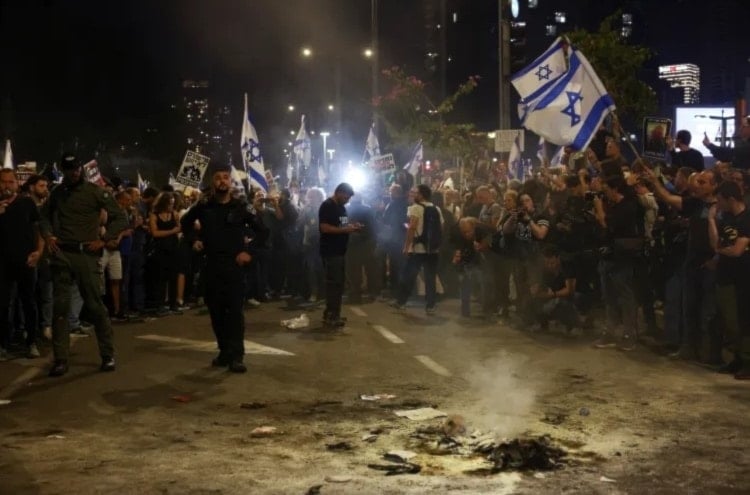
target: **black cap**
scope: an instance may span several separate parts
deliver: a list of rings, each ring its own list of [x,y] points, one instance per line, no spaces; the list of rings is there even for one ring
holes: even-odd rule
[[[61,160],[61,170],[71,170],[76,169],[81,166],[79,162],[74,154],[70,152],[67,152],[62,155]]]
[[[352,196],[355,194],[353,189],[351,185],[345,182],[341,182],[337,187],[336,186],[335,193],[343,193]]]

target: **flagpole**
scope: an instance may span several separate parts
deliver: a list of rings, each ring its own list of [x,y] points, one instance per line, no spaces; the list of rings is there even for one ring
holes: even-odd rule
[[[612,113],[615,125],[617,126],[617,128],[621,135],[624,135],[627,143],[634,154],[638,162],[643,162],[642,158],[635,147],[631,139],[629,134],[625,132],[620,123],[619,117],[614,110]]]

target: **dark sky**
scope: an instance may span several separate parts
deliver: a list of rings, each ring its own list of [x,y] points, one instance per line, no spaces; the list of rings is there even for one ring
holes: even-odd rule
[[[290,102],[313,117],[311,127],[319,129],[329,123],[315,116],[334,99],[334,75],[337,63],[343,68],[344,122],[355,136],[366,132],[370,86],[370,65],[360,56],[370,37],[370,0],[0,0],[0,38],[3,48],[3,66],[0,80],[1,134],[15,138],[20,158],[33,158],[37,148],[55,148],[73,133],[89,136],[113,136],[134,128],[143,128],[181,99],[180,80],[187,78],[210,79],[213,100],[241,113],[242,92],[249,92],[251,111],[262,138],[298,127],[298,115],[286,115],[284,110]],[[692,0],[634,1],[594,0],[539,0],[540,11],[558,8],[577,9],[581,19],[596,24],[597,19],[623,5],[636,8],[642,40],[659,52],[653,64],[697,61],[704,64],[704,83],[717,84],[715,76],[707,77],[713,63],[721,63],[740,74],[733,86],[740,87],[749,68],[742,26],[750,17],[750,0],[718,0],[709,3]],[[484,76],[467,116],[484,127],[495,120],[496,97],[494,0],[448,0],[450,6],[473,9],[472,25],[457,44],[468,51],[449,72],[450,87],[472,73]],[[423,0],[381,0],[381,67],[407,63],[409,72],[418,72],[424,31]],[[313,62],[300,59],[299,48],[310,44],[317,52]],[[726,57],[727,47],[735,47],[732,57]]]

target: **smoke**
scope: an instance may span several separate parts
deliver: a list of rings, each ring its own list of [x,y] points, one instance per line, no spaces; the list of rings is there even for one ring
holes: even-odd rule
[[[497,355],[473,366],[467,377],[470,395],[474,399],[473,404],[465,414],[472,427],[485,432],[492,432],[499,438],[511,438],[528,430],[531,412],[536,400],[536,390],[533,381],[525,376],[528,359],[524,356],[512,355],[504,351]]]

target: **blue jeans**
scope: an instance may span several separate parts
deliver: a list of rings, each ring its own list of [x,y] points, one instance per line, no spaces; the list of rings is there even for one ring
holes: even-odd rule
[[[70,295],[70,311],[68,316],[69,328],[74,329],[81,327],[80,315],[84,304],[84,302],[77,284],[73,283],[71,286]]]
[[[599,272],[601,279],[602,291],[605,302],[608,327],[608,333],[619,336],[626,333],[637,338],[637,305],[634,293],[634,260],[628,259],[606,259],[599,262]]]
[[[459,268],[460,297],[461,303],[461,316],[470,316],[470,311],[472,291],[473,286],[478,282],[482,282],[485,278],[482,270],[476,265],[470,265]]]
[[[439,257],[438,253],[412,253],[408,255],[400,288],[400,292],[397,298],[397,303],[402,305],[406,303],[412,291],[420,270],[424,267],[424,274],[426,307],[429,309],[434,308],[436,304],[436,285],[437,269]]]

